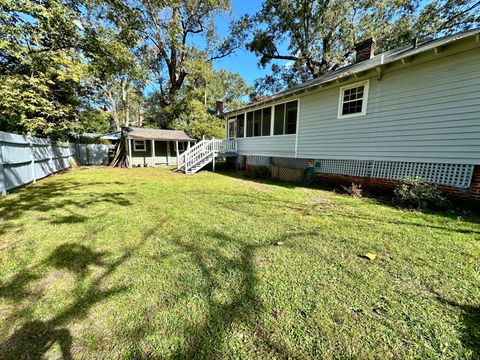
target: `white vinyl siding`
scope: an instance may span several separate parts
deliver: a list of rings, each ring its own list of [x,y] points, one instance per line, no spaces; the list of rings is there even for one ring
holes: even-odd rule
[[[257,155],[270,156],[291,157],[295,157],[295,141],[296,135],[284,135],[261,137],[256,137],[237,139],[237,150],[240,155]]]
[[[480,73],[478,69],[479,54],[477,49],[439,59],[434,58],[428,62],[392,72],[383,73],[380,80],[374,75],[370,80],[368,102],[368,111],[365,116],[338,118],[339,87],[331,88],[302,97],[299,123],[297,156],[302,158],[325,159],[383,160],[434,163],[480,164]]]

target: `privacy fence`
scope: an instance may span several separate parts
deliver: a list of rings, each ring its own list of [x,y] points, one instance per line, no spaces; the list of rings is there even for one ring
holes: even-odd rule
[[[99,144],[88,144],[70,143],[70,152],[72,157],[76,160],[77,164],[82,165],[108,165],[109,161],[108,154],[109,150],[113,148],[113,145]]]
[[[33,137],[29,135],[20,135],[3,132],[0,132],[0,193],[4,194],[9,190],[30,183],[54,173],[64,170],[70,167],[70,152],[69,143],[52,142],[50,139]]]

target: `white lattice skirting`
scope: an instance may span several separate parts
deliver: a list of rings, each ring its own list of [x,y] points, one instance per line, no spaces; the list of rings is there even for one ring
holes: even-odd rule
[[[393,180],[401,180],[407,177],[420,177],[426,181],[431,183],[459,188],[469,188],[471,183],[474,167],[474,165],[452,164],[421,163],[411,162],[378,161],[360,160],[317,160],[315,163],[315,168],[317,172],[364,177],[379,178]]]

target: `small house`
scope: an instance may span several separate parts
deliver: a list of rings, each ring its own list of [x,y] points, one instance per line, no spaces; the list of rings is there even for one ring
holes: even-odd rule
[[[195,139],[191,138],[182,131],[175,130],[155,129],[129,127],[122,130],[123,140],[125,142],[126,156],[129,167],[136,166],[146,166],[150,167],[177,165],[177,160],[182,153],[189,149],[191,145],[195,143]]]

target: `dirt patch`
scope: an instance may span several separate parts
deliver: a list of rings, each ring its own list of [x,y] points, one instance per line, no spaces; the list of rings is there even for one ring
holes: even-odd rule
[[[313,206],[313,210],[316,211],[323,211],[329,209],[332,205],[331,201],[319,195],[317,195],[309,199],[310,202]]]

